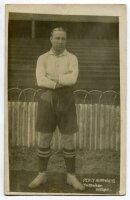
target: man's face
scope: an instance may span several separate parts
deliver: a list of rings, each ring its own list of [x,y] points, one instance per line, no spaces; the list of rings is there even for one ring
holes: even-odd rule
[[[56,51],[62,52],[65,48],[66,42],[66,33],[63,31],[54,31],[53,34],[50,39],[52,46],[52,48]]]

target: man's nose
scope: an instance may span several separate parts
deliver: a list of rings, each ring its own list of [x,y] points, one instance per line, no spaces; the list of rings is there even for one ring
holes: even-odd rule
[[[63,43],[63,40],[61,39],[58,40],[59,43]]]

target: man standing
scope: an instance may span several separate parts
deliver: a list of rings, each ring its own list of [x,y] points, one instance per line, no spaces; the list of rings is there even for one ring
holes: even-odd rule
[[[50,42],[51,40],[52,47],[50,51],[42,55],[38,58],[36,70],[36,74],[37,82],[38,86],[42,87],[43,89],[38,105],[38,116],[37,120],[36,129],[39,135],[38,147],[39,171],[37,176],[29,185],[30,188],[35,188],[47,181],[47,177],[46,173],[48,161],[51,154],[50,147],[50,143],[56,126],[58,126],[62,136],[63,146],[63,153],[65,161],[67,172],[67,183],[71,185],[76,189],[80,190],[84,190],[84,187],[75,176],[75,152],[73,140],[73,134],[78,131],[76,111],[73,92],[73,85],[76,83],[78,75],[78,64],[77,57],[66,50],[66,32],[62,27],[56,28],[51,32]]]

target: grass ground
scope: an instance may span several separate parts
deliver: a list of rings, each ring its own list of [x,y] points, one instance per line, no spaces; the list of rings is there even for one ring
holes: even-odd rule
[[[47,171],[48,175],[48,181],[45,185],[38,188],[34,190],[30,190],[27,186],[32,179],[34,178],[37,173],[38,169],[38,164],[37,160],[36,149],[34,148],[26,149],[28,148],[11,148],[10,151],[9,167],[10,169],[10,191],[19,192],[33,192],[40,193],[38,192],[47,193],[80,193],[76,191],[70,186],[66,185],[66,170],[64,160],[61,151],[53,151],[49,162]],[[95,193],[100,194],[118,194],[119,190],[119,186],[120,164],[120,156],[119,152],[102,150],[98,151],[77,151],[76,156],[76,173],[80,181],[83,182],[85,179],[84,185],[85,183],[86,188],[84,192],[86,194]],[[99,183],[102,185],[100,189],[95,185]],[[92,186],[92,182],[95,178],[94,184]]]

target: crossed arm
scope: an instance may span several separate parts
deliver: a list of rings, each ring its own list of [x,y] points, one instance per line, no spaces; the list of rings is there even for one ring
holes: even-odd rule
[[[60,75],[50,75],[46,73],[44,64],[42,58],[41,60],[40,56],[37,62],[36,73],[37,82],[39,86],[48,88],[53,89],[65,86],[69,86],[75,84],[78,76],[78,62],[76,56],[73,60],[70,67],[70,71],[68,71],[68,73]]]

